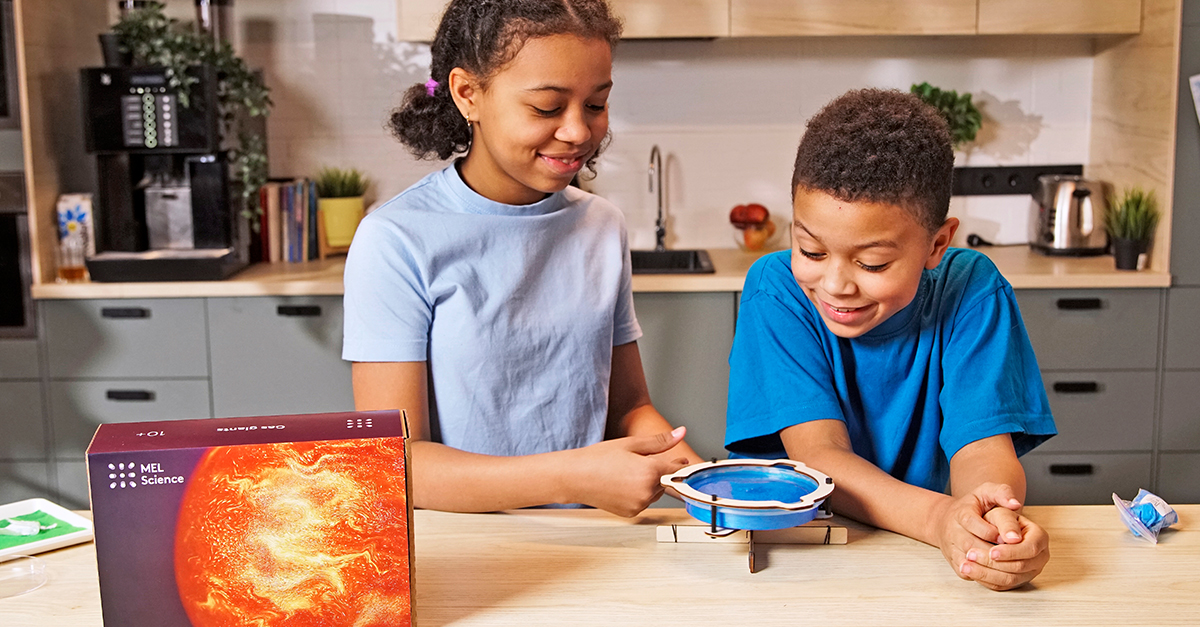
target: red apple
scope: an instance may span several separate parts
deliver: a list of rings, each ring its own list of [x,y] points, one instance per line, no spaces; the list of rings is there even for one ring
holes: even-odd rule
[[[730,222],[738,228],[742,229],[752,225],[761,225],[768,222],[770,214],[766,207],[760,204],[752,203],[753,204],[738,205],[733,208],[730,213]]]

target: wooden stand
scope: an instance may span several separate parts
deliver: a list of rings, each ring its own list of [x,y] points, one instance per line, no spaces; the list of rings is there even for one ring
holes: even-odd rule
[[[317,236],[318,246],[318,255],[320,260],[324,260],[327,256],[335,254],[346,254],[349,250],[350,246],[331,246],[327,243],[324,211],[317,210],[317,215],[318,237]]]

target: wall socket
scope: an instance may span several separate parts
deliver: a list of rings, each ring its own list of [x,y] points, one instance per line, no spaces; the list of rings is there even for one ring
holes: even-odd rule
[[[1030,195],[1035,191],[1036,181],[1039,176],[1047,174],[1082,175],[1083,165],[1069,165],[1019,166],[954,167],[952,195],[956,196],[975,195]]]

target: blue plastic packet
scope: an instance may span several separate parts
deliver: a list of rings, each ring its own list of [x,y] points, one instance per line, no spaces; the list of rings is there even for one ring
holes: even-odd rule
[[[1124,501],[1114,492],[1112,496],[1114,503],[1123,522],[1135,536],[1145,539],[1153,544],[1157,544],[1158,535],[1161,530],[1178,522],[1178,515],[1171,506],[1159,497],[1141,488],[1138,493],[1132,501]]]

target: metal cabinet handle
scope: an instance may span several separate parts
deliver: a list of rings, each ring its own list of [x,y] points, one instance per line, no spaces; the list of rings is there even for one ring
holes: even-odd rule
[[[1050,464],[1049,471],[1051,475],[1070,476],[1085,476],[1094,474],[1094,465],[1085,463],[1083,464]]]
[[[289,317],[317,317],[321,316],[321,307],[314,305],[301,306],[293,305],[279,305],[277,308],[277,315]]]
[[[1099,298],[1059,298],[1056,303],[1057,308],[1061,310],[1098,310],[1102,308],[1104,302]]]
[[[108,400],[119,401],[153,401],[155,398],[155,392],[146,390],[106,390],[106,397]]]
[[[116,319],[126,319],[149,318],[151,313],[148,308],[132,307],[116,307],[112,308],[101,308],[101,315],[103,318]]]
[[[1097,382],[1093,381],[1061,381],[1053,383],[1053,390],[1057,393],[1095,393],[1099,391],[1099,386]]]

